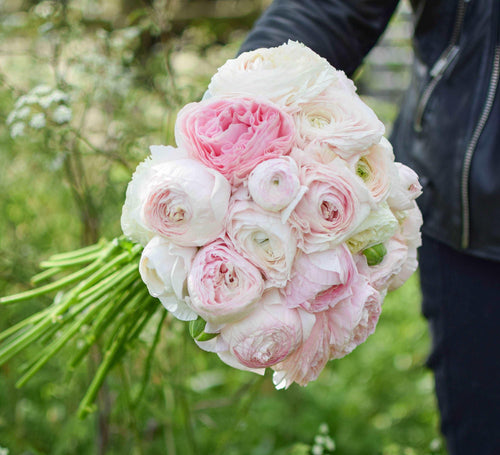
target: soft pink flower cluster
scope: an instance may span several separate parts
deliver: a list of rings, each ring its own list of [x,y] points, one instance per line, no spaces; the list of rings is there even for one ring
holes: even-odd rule
[[[414,200],[422,191],[415,172],[394,160],[392,149],[384,135],[384,127],[370,108],[359,98],[351,81],[308,48],[294,41],[283,46],[246,53],[222,66],[213,77],[205,100],[185,106],[179,113],[175,128],[177,147],[151,146],[151,156],[139,165],[128,188],[122,218],[123,233],[145,246],[139,268],[150,293],[180,320],[204,319],[208,341],[197,341],[201,348],[216,352],[225,363],[238,368],[261,373],[268,367],[274,370],[274,383],[280,389],[295,382],[304,385],[318,376],[328,360],[346,356],[375,330],[385,292],[401,285],[417,268],[416,250],[420,243],[421,216]]]

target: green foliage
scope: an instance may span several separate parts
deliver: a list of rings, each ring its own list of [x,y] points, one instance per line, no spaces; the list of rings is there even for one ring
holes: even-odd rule
[[[97,454],[159,454],[296,455],[315,454],[444,455],[438,432],[432,379],[424,364],[428,347],[427,330],[419,311],[420,297],[416,277],[401,289],[388,296],[377,331],[364,345],[342,360],[331,362],[318,379],[305,388],[294,385],[286,391],[275,391],[270,376],[260,377],[225,366],[216,356],[200,350],[192,340],[187,325],[177,321],[159,307],[147,320],[140,334],[122,354],[122,362],[105,361],[115,339],[127,333],[126,324],[88,350],[88,359],[68,371],[67,365],[82,350],[96,320],[79,326],[77,343],[64,346],[20,390],[15,386],[30,363],[43,358],[42,346],[51,346],[64,336],[64,330],[49,331],[36,343],[26,343],[25,351],[0,365],[0,454]],[[66,2],[4,2],[0,7],[0,246],[0,296],[26,291],[30,278],[39,272],[37,264],[53,254],[87,245],[104,235],[111,238],[119,234],[119,220],[125,189],[136,164],[146,157],[148,144],[173,143],[173,122],[180,106],[201,97],[214,70],[236,52],[238,41],[259,10],[246,8],[242,17],[189,18],[180,14],[182,2],[104,2],[75,0]],[[48,307],[51,299],[41,295],[27,302],[0,307],[0,331]],[[112,369],[96,399],[97,409],[83,421],[76,416],[80,403],[103,363]],[[393,121],[395,108],[393,104],[369,102],[385,122]],[[48,275],[38,276],[39,285],[52,280]]]

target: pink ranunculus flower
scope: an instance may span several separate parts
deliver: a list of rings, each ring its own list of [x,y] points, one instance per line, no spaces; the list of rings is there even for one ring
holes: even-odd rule
[[[378,203],[382,202],[388,197],[391,187],[391,183],[397,176],[398,171],[394,161],[394,156],[391,145],[386,138],[382,138],[379,143],[371,147],[356,161],[352,164],[352,169],[363,181],[368,188],[374,199]]]
[[[293,115],[297,131],[297,144],[300,148],[304,148],[310,143],[326,144],[334,150],[336,154],[347,160],[378,143],[385,132],[385,127],[375,114],[356,94],[334,89],[326,91],[309,103],[304,104],[299,112]]]
[[[246,259],[230,247],[223,239],[213,242],[200,249],[195,258],[188,279],[188,287],[190,299],[188,303],[191,308],[204,319],[212,324],[217,325],[235,321],[242,318],[251,311],[254,305],[262,296],[264,289],[264,282],[260,271]]]
[[[219,173],[192,159],[181,159],[160,164],[153,168],[150,176],[150,180],[143,194],[141,217],[142,224],[154,233],[170,239],[174,243],[184,246],[200,246],[218,237],[222,232],[230,194],[230,186],[226,179]]]
[[[121,223],[122,230],[127,237],[134,241],[139,243],[144,246],[154,237],[155,233],[143,224],[141,217],[142,208],[144,200],[144,195],[151,180],[156,171],[157,166],[163,163],[188,158],[187,154],[185,151],[169,146],[156,145],[150,147],[151,154],[141,163],[137,167],[127,188],[126,199],[122,210]]]
[[[178,146],[187,150],[190,156],[225,176],[234,185],[240,183],[262,161],[288,154],[292,147],[295,137],[295,131],[292,118],[277,106],[267,101],[245,98],[221,99],[217,98],[187,105],[179,112],[175,127],[175,136]]]
[[[399,211],[400,210],[405,210],[413,208],[413,201],[422,194],[422,188],[418,180],[418,175],[410,168],[400,163],[396,162],[395,165],[398,171],[392,183],[390,192],[387,201],[391,209]]]
[[[276,289],[271,289],[264,294],[261,301],[254,311],[240,321],[224,325],[220,332],[220,337],[228,346],[227,351],[218,353],[222,360],[233,365],[239,364],[252,369],[266,368],[284,360],[299,347],[305,337],[309,335],[315,320],[314,316],[297,309],[289,309],[282,302],[282,298]]]
[[[342,160],[336,159],[328,165],[324,165],[313,163],[307,163],[302,166],[300,175],[301,183],[309,189],[297,206],[290,219],[303,231],[303,243],[299,246],[307,253],[326,250],[340,244],[353,233],[362,221],[367,217],[374,202],[364,184],[350,171]]]
[[[266,286],[282,287],[290,277],[291,270],[297,249],[297,242],[296,233],[288,223],[283,223],[279,214],[264,210],[252,201],[235,199],[233,195],[226,220],[226,232],[235,249],[260,269],[266,279]]]
[[[366,278],[359,276],[357,282],[352,286],[353,292],[351,299],[347,299],[325,312],[328,321],[328,325],[330,333],[330,358],[333,359],[343,357],[353,351],[357,346],[365,341],[368,336],[374,332],[377,323],[381,312],[381,303],[383,299],[383,295],[368,284]]]
[[[282,291],[285,297],[286,305],[291,308],[300,307],[309,312],[320,312],[334,306],[343,299],[348,298],[353,294],[350,287],[358,272],[352,256],[347,247],[342,244],[332,249],[309,254],[301,254],[295,259],[290,280]]]
[[[168,240],[156,235],[147,245],[142,252],[139,268],[139,272],[151,295],[158,298],[165,308],[177,318],[181,320],[193,320],[197,318],[197,314],[192,311],[186,304],[187,294],[185,290],[186,280],[191,267],[192,262],[197,250],[195,247],[184,247],[176,245]]]
[[[316,379],[324,368],[330,357],[330,350],[329,341],[330,335],[326,313],[316,313],[316,321],[309,336],[299,347],[299,348],[283,361],[271,367],[275,371],[273,375],[273,381],[277,389],[286,389],[294,382],[304,386],[309,382]]]
[[[300,185],[298,174],[298,167],[295,161],[287,156],[266,160],[255,167],[248,177],[248,189],[252,198],[259,206],[265,210],[276,212],[282,211],[282,221],[285,222],[308,188]]]
[[[301,104],[308,102],[327,88],[331,86],[353,90],[344,73],[336,70],[323,58],[307,47],[300,43],[288,40],[288,44],[273,48],[263,48],[243,53],[235,59],[228,60],[217,72],[212,78],[208,88],[211,95],[217,97],[265,97],[290,112],[298,111]]]

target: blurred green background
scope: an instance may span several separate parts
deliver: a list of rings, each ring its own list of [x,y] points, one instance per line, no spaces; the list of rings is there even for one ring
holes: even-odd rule
[[[109,0],[31,1],[4,0],[0,5],[0,296],[29,288],[30,277],[38,272],[37,264],[51,254],[94,242],[102,236],[112,238],[120,234],[119,220],[125,189],[135,166],[147,156],[149,144],[173,143],[173,125],[177,110],[187,102],[199,100],[216,68],[234,55],[249,28],[270,1],[254,0]],[[286,391],[275,391],[270,376],[261,377],[229,368],[212,355],[197,349],[187,333],[186,326],[167,316],[152,365],[150,378],[143,376],[159,312],[120,366],[113,370],[98,398],[98,410],[85,420],[77,419],[74,413],[100,359],[98,348],[87,363],[69,375],[64,366],[72,347],[65,350],[20,390],[13,386],[27,360],[37,354],[37,345],[0,368],[0,454],[151,454],[186,455],[202,454],[299,455],[311,454],[416,455],[446,453],[439,435],[432,376],[424,365],[429,343],[425,322],[421,319],[418,281],[415,275],[404,287],[388,296],[377,332],[347,358],[329,364],[318,380],[303,388],[295,385]],[[408,81],[410,23],[407,5],[403,4],[388,31],[355,78],[360,92],[390,129],[403,91]],[[0,330],[50,303],[47,298],[0,308]],[[146,380],[148,385],[140,403],[134,400]]]

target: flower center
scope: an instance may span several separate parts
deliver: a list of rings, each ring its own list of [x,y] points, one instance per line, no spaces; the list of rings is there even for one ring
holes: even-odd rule
[[[338,212],[337,208],[333,204],[328,201],[323,201],[320,208],[323,218],[328,221],[333,221],[338,216]]]
[[[178,206],[174,207],[170,207],[167,216],[169,220],[176,223],[181,222],[184,220],[185,216],[185,211],[181,206]]]

